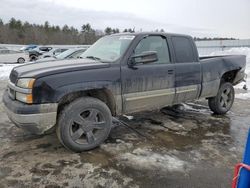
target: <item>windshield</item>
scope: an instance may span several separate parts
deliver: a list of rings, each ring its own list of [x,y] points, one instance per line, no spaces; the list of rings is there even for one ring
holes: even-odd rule
[[[76,49],[70,49],[68,50],[67,50],[55,56],[57,59],[64,59],[68,57],[70,55],[76,51]]]
[[[117,35],[115,36],[107,36],[100,39],[84,52],[81,56],[83,58],[88,58],[97,59],[105,61],[114,61],[118,59],[123,55],[127,48],[129,44],[130,44],[134,37],[133,35]]]

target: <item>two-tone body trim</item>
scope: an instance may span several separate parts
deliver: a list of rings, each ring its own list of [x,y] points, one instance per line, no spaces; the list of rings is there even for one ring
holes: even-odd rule
[[[166,89],[150,91],[135,93],[130,93],[125,95],[125,100],[127,101],[131,101],[144,99],[151,98],[166,96],[175,94],[175,89],[173,88],[169,89]]]

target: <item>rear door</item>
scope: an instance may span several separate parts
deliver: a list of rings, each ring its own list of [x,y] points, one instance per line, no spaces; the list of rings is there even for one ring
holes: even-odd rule
[[[174,99],[174,103],[177,104],[181,102],[192,100],[198,98],[199,96],[200,91],[201,87],[201,66],[199,61],[198,56],[197,50],[193,42],[193,41],[190,37],[182,36],[176,35],[178,36],[171,36],[171,40],[172,46],[175,56],[175,79],[176,95]]]
[[[152,36],[146,36],[139,41],[134,49],[134,51],[131,55],[137,55],[147,51],[156,51],[158,55],[158,61],[153,63],[145,64],[138,64],[131,68],[127,64],[128,62],[121,67],[122,86],[123,106],[123,113],[129,113],[144,110],[156,109],[168,105],[172,105],[174,98],[175,93],[174,82],[175,77],[174,70],[174,65],[171,61],[167,40],[166,40],[165,36],[157,35]]]

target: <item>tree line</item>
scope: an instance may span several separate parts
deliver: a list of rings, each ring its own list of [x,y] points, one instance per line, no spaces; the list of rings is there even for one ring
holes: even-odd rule
[[[65,25],[61,27],[57,25],[52,25],[47,21],[43,24],[32,24],[27,21],[23,22],[14,18],[12,18],[5,24],[0,17],[0,43],[13,44],[69,44],[67,45],[74,44],[92,44],[102,36],[111,34],[116,33],[120,33],[120,29],[116,28],[107,27],[104,31],[100,30],[94,29],[89,23],[83,24],[80,30],[72,26]],[[123,32],[134,32],[134,29],[129,28],[122,31]]]
[[[14,18],[12,18],[5,24],[0,17],[0,43],[13,44],[64,44],[68,45],[73,44],[92,44],[101,37],[105,35],[108,35],[116,33],[124,32],[128,32],[132,33],[135,32],[135,28],[127,28],[121,31],[117,28],[107,27],[103,30],[94,29],[89,23],[83,24],[80,30],[72,26],[65,25],[61,27],[57,25],[52,25],[47,21],[43,24],[32,24],[27,21],[23,22]],[[205,40],[234,40],[234,38],[200,38],[194,37],[194,40],[198,41]],[[155,32],[165,32],[161,28],[160,30],[156,29]]]
[[[238,40],[234,38],[217,37],[212,38],[210,37],[203,37],[205,38],[194,37],[194,40],[197,41],[204,41],[219,40]]]

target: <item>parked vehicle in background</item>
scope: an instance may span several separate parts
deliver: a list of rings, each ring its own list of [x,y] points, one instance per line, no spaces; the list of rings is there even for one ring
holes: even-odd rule
[[[69,49],[55,56],[46,58],[42,58],[35,61],[36,62],[54,61],[66,59],[75,59],[80,57],[84,52],[88,48],[71,48],[73,49]]]
[[[54,48],[52,49],[48,52],[43,53],[43,54],[38,57],[39,59],[52,57],[58,55],[63,52],[69,49],[65,48]]]
[[[20,53],[21,51],[12,50],[5,48],[7,49],[0,49],[0,54],[5,54],[16,53]]]
[[[38,45],[31,44],[26,46],[25,46],[21,48],[20,47],[20,51],[28,51],[36,48],[37,46]]]
[[[100,39],[81,55],[82,59],[68,60],[63,60],[52,62],[32,63],[16,67],[11,72],[8,87],[3,96],[3,100],[8,116],[17,126],[34,133],[41,134],[56,126],[57,137],[66,148],[78,152],[92,149],[100,145],[109,135],[112,125],[112,116],[116,116],[140,111],[158,109],[166,106],[170,106],[184,102],[202,98],[208,99],[209,108],[216,114],[226,114],[232,107],[234,100],[234,90],[233,86],[243,81],[245,75],[246,57],[242,55],[221,56],[207,57],[200,59],[198,55],[197,49],[192,37],[186,35],[148,32],[149,33],[126,33],[106,36]]]
[[[54,48],[50,47],[42,46],[43,47],[38,47],[33,49],[29,51],[28,50],[30,61],[35,61],[38,57],[46,52],[48,52]]]
[[[24,63],[29,61],[29,55],[27,53],[18,51],[10,50],[0,50],[0,63]]]
[[[0,54],[7,54],[12,53],[16,52],[15,53],[19,51],[8,50],[10,49],[0,49]]]

